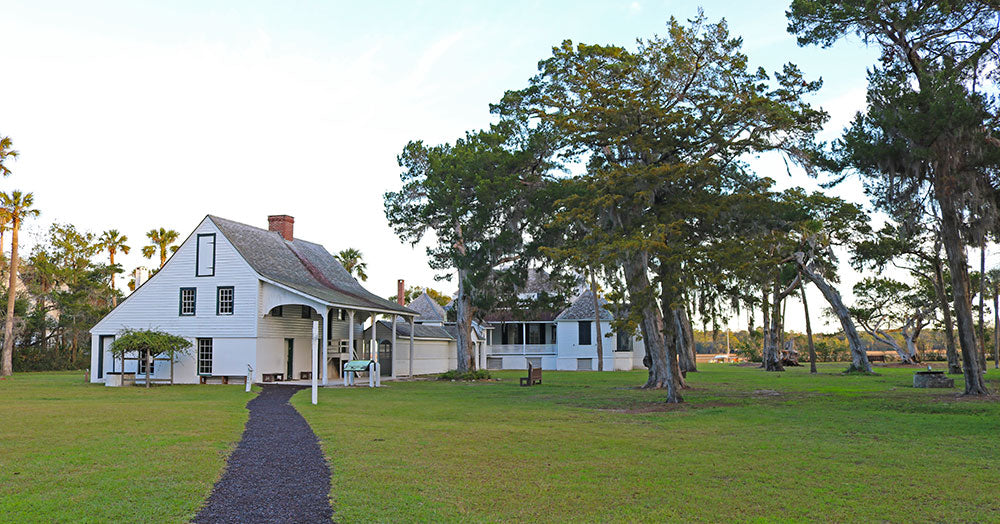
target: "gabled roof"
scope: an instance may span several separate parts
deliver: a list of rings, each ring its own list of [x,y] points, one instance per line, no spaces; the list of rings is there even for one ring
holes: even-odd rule
[[[566,320],[594,320],[595,314],[593,299],[593,294],[591,290],[586,290],[573,301],[571,305],[560,313],[556,318],[557,321]],[[606,308],[607,301],[601,297],[598,298],[601,320],[613,320],[613,316]]]
[[[425,291],[407,306],[410,309],[419,313],[418,322],[446,322],[446,312],[444,308],[430,297]]]
[[[298,239],[287,241],[278,233],[215,216],[209,214],[210,219],[256,272],[265,278],[303,293],[323,302],[345,306],[396,312],[411,315],[416,312],[376,295],[363,288],[322,245]]]

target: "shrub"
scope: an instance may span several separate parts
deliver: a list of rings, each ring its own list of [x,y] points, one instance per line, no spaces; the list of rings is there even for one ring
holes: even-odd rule
[[[462,380],[466,381],[481,380],[486,380],[491,378],[491,377],[488,371],[483,369],[474,370],[465,372],[460,372],[457,370],[451,370],[441,374],[438,378],[440,380]]]

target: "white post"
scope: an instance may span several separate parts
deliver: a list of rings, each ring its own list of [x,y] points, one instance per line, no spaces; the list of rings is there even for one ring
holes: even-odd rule
[[[354,310],[348,310],[348,314],[349,334],[348,360],[354,360]]]
[[[323,386],[328,386],[328,346],[327,342],[328,334],[328,325],[329,307],[323,307],[324,312],[321,316],[322,320],[321,333],[322,363],[322,382]]]
[[[314,344],[311,344],[310,352],[311,354],[311,401],[314,406],[318,403],[317,372],[318,371],[317,354],[316,348]],[[312,340],[316,340],[317,330],[318,330],[315,321],[313,324],[313,335]]]
[[[375,312],[371,312],[372,326],[371,336],[370,359],[378,363],[378,355],[377,332],[377,318]]]
[[[409,356],[408,375],[412,380],[413,374],[413,363],[414,341],[415,321],[415,317],[411,316],[409,320],[410,329],[409,344]]]
[[[527,338],[526,329],[527,323],[522,323],[522,353],[526,355],[526,348]]]
[[[245,391],[248,393],[251,391],[252,380],[253,374],[253,369],[251,365],[247,364],[248,371],[246,379]]]
[[[370,374],[370,386],[375,387],[378,385],[380,370],[378,355],[377,322],[378,323],[376,314],[373,310],[371,314],[372,318],[372,331],[370,353],[371,358],[374,362],[374,372]]]
[[[396,359],[396,353],[397,331],[397,315],[392,315],[391,330],[392,358],[391,364],[394,364]],[[393,374],[396,374],[395,366],[393,366]]]

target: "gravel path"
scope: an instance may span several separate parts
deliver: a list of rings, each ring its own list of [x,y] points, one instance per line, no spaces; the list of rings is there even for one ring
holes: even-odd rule
[[[331,486],[330,472],[317,438],[305,420],[288,402],[292,395],[301,388],[288,386],[263,386],[263,391],[246,405],[250,412],[241,441],[230,457],[224,474],[215,486],[206,504],[194,519],[196,523],[242,522],[331,522],[332,511],[328,498]]]

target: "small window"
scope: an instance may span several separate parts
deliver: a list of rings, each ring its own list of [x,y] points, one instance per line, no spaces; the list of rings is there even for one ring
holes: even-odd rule
[[[146,375],[147,359],[147,352],[144,351],[139,354],[138,369],[138,375]],[[155,373],[155,361],[150,359],[149,362],[149,374],[151,375]]]
[[[578,321],[578,328],[579,329],[578,336],[578,345],[592,345],[591,334],[591,321]]]
[[[593,358],[577,358],[577,371],[593,371]]]
[[[301,318],[306,319],[311,319],[312,317],[312,311],[310,307],[306,306],[302,306],[301,311]]]
[[[271,316],[274,317],[282,317],[283,315],[283,307],[281,306],[275,306],[271,311]]]
[[[197,338],[198,356],[197,368],[199,375],[212,375],[212,365],[213,339],[209,338]]]
[[[342,321],[348,321],[348,313],[346,309],[340,309],[338,315],[339,320]]]
[[[179,314],[183,316],[194,316],[196,311],[196,288],[180,288],[180,297]]]
[[[196,277],[215,276],[215,271],[216,239],[215,234],[197,234],[196,257]]]
[[[234,287],[231,286],[217,287],[217,315],[232,315],[234,312]]]

